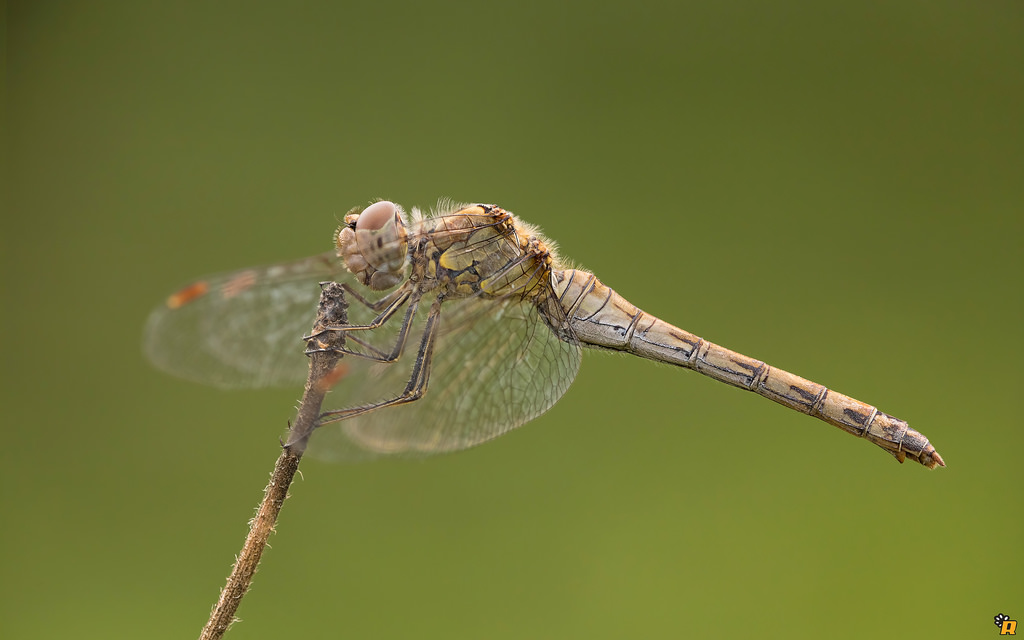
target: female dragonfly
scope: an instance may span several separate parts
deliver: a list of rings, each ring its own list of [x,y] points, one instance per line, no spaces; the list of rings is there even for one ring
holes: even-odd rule
[[[427,455],[464,449],[496,437],[541,415],[565,393],[578,371],[583,347],[613,350],[687,368],[767,398],[873,442],[902,462],[907,456],[931,469],[945,464],[928,439],[902,421],[860,401],[705,340],[640,310],[587,271],[568,267],[552,243],[535,228],[498,206],[442,204],[430,214],[382,200],[349,212],[334,237],[335,251],[298,261],[201,279],[172,294],[148,319],[144,340],[145,353],[157,367],[179,376],[222,387],[253,387],[301,383],[307,371],[299,339],[312,322],[321,280],[339,280],[349,295],[349,323],[325,328],[344,333],[347,375],[328,396],[330,409],[321,414],[312,446],[323,456]]]

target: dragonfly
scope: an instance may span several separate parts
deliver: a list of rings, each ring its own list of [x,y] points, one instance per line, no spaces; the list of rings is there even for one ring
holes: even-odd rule
[[[337,281],[344,287],[350,309],[346,324],[325,326],[322,331],[342,332],[345,376],[330,392],[311,442],[311,452],[329,460],[397,455],[420,456],[457,451],[489,441],[542,415],[564,395],[578,373],[584,348],[622,352],[692,370],[816,418],[881,447],[902,463],[907,457],[929,468],[946,465],[929,440],[902,420],[824,386],[703,339],[639,309],[586,270],[573,267],[559,256],[556,246],[535,227],[496,205],[442,203],[428,212],[382,200],[350,210],[333,236],[334,250],[306,259],[201,278],[172,294],[148,317],[143,348],[150,361],[170,374],[222,388],[252,388],[301,384],[308,373],[300,339],[309,329],[319,294],[318,281]]]

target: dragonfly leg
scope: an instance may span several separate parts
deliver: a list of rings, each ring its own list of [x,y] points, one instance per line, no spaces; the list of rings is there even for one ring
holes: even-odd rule
[[[436,340],[442,297],[438,296],[433,302],[424,327],[423,335],[410,379],[402,393],[391,399],[372,404],[351,408],[324,412],[320,415],[317,426],[336,422],[361,415],[375,410],[390,406],[403,404],[414,401],[422,397],[427,388],[434,345]]]
[[[400,288],[390,293],[375,301],[370,301],[347,283],[340,283],[346,292],[359,302],[368,308],[373,311],[379,312],[393,302],[393,299],[401,295],[403,288]]]
[[[346,339],[357,343],[367,351],[361,352],[345,348],[333,347],[324,349],[316,348],[307,348],[306,355],[323,351],[330,351],[334,353],[340,353],[375,361],[388,363],[396,361],[401,355],[404,349],[410,329],[419,305],[420,296],[416,294],[411,296],[411,298],[404,317],[403,322],[395,343],[390,352],[386,352],[353,335],[346,334]],[[333,330],[329,328],[325,330]]]
[[[308,336],[304,336],[303,340],[308,341],[319,336],[328,331],[351,331],[372,330],[378,328],[393,317],[396,312],[407,302],[412,294],[412,284],[408,284],[390,294],[378,302],[388,301],[387,305],[381,313],[368,324],[356,325],[343,324],[335,325],[325,325],[318,331]],[[375,310],[374,303],[367,303],[368,307]],[[353,291],[348,285],[343,285],[347,291]]]

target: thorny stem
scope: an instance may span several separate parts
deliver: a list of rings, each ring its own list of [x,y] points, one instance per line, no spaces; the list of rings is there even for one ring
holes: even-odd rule
[[[235,613],[249,587],[268,539],[274,528],[279,513],[319,415],[324,396],[343,374],[343,367],[338,366],[341,356],[335,349],[344,346],[344,332],[322,331],[323,327],[347,323],[347,307],[343,287],[335,283],[321,283],[322,291],[315,321],[307,344],[310,355],[310,371],[296,418],[289,430],[287,441],[277,462],[256,515],[250,524],[250,530],[226,584],[200,636],[200,640],[215,640],[221,638],[234,620]]]

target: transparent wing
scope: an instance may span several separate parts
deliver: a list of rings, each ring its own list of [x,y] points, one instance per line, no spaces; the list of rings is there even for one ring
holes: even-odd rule
[[[301,386],[309,372],[302,339],[310,330],[320,292],[318,281],[347,279],[348,273],[335,253],[331,252],[293,262],[217,275],[196,281],[174,294],[150,315],[144,331],[143,346],[146,356],[160,369],[183,378],[223,388],[247,388],[290,385]]]
[[[327,460],[352,459],[389,455],[422,456],[465,449],[498,436],[543,414],[564,394],[577,374],[581,356],[581,346],[570,332],[561,338],[549,327],[564,320],[564,313],[552,294],[532,303],[514,296],[500,300],[476,297],[442,303],[440,333],[436,341],[427,389],[422,398],[406,404],[388,407],[316,429],[310,441],[310,454]],[[350,407],[394,398],[405,388],[415,361],[429,307],[426,299],[419,310],[403,356],[396,363],[371,363],[349,355],[344,362],[351,369],[329,394],[325,406]],[[396,333],[402,318],[393,320],[384,344]],[[379,348],[380,336],[374,336],[373,344]]]
[[[443,302],[428,386],[423,398],[404,405],[389,407],[320,428],[312,436],[310,453],[326,459],[354,459],[393,454],[420,456],[463,449],[492,439],[541,415],[565,393],[578,371],[581,350],[549,285],[527,300],[513,294],[501,300],[482,296]],[[289,263],[206,277],[178,291],[152,313],[145,328],[143,346],[147,357],[160,369],[183,378],[224,388],[248,388],[289,385],[301,387],[309,371],[302,338],[310,332],[320,292],[319,281],[340,281],[367,295],[378,295],[357,284],[333,252]],[[328,394],[324,409],[360,406],[394,398],[404,390],[414,367],[431,301],[425,298],[412,318],[407,342],[400,358],[389,364],[349,355],[342,361],[348,372]],[[348,332],[347,348],[363,353],[389,354],[394,348],[407,311],[404,307],[378,329]],[[373,308],[353,297],[348,299],[348,324],[367,325],[384,307]],[[432,230],[434,240],[443,243],[444,227]],[[469,245],[462,252],[486,250],[482,245]],[[493,223],[490,217],[481,217],[480,227]],[[498,241],[488,236],[487,245]]]

